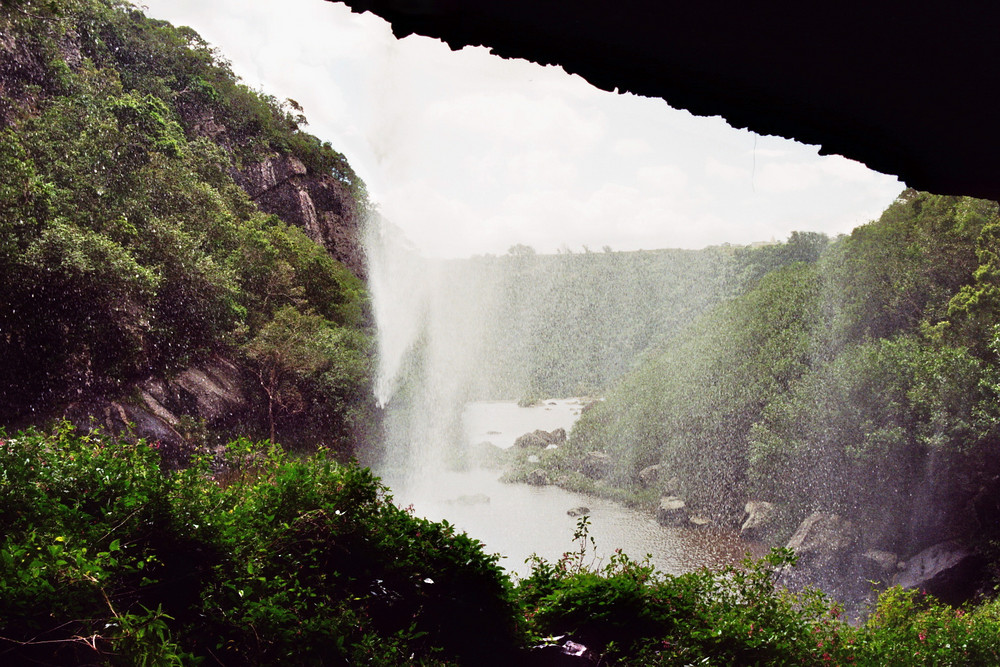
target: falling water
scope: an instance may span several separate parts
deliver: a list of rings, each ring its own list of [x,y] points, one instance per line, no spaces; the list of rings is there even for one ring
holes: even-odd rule
[[[424,258],[385,220],[373,220],[367,227],[366,238],[371,290],[378,333],[377,401],[386,411],[386,456],[380,471],[410,498],[438,484],[440,472],[461,462],[464,454],[460,420],[461,409],[472,391],[483,354],[484,333],[494,301],[494,291],[484,275],[471,270],[467,263]]]

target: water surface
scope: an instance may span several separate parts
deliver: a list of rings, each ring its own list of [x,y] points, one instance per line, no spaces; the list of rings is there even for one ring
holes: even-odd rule
[[[739,561],[749,552],[760,555],[761,546],[740,540],[735,531],[661,527],[649,513],[634,510],[614,502],[550,486],[539,487],[499,482],[499,471],[477,468],[465,471],[440,471],[420,485],[419,492],[396,487],[389,478],[398,505],[413,505],[416,514],[436,521],[446,520],[485,544],[487,552],[502,554],[501,564],[510,572],[523,577],[530,569],[525,562],[533,553],[553,561],[575,548],[572,538],[578,519],[567,514],[568,510],[580,507],[589,508],[590,531],[597,548],[588,550],[588,564],[602,564],[618,547],[635,560],[650,555],[657,568],[672,575],[705,566],[718,567]],[[488,441],[502,448],[510,447],[518,436],[539,428],[548,431],[561,427],[568,430],[578,417],[584,404],[578,399],[564,399],[525,409],[510,401],[470,402],[462,414],[467,445]]]

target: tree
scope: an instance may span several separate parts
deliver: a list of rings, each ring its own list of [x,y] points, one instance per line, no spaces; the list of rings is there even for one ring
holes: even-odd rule
[[[327,357],[316,342],[327,323],[320,315],[300,313],[294,306],[286,306],[276,313],[274,319],[263,327],[246,347],[247,354],[257,365],[257,375],[268,400],[268,421],[271,442],[275,441],[276,410],[293,414],[305,410],[305,401],[299,385],[302,378],[319,372],[327,364]]]

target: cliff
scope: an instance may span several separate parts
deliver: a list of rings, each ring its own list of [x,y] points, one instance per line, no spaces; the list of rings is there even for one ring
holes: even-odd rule
[[[364,187],[342,155],[298,127],[304,118],[273,98],[246,88],[195,31],[148,19],[139,11],[113,0],[89,3],[66,0],[38,7],[6,3],[0,11],[0,280],[6,289],[0,300],[0,426],[21,427],[60,417],[160,442],[171,461],[180,462],[193,450],[236,435],[275,435],[298,445],[325,443],[349,449],[370,419],[368,313],[360,229],[367,202]],[[304,329],[310,336],[291,336],[288,329]]]

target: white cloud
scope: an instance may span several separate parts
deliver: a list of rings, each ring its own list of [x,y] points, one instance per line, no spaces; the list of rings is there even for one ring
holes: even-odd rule
[[[819,157],[816,148],[731,128],[721,118],[702,118],[671,109],[661,100],[602,92],[559,68],[497,58],[480,46],[454,52],[439,41],[414,36],[395,41],[387,24],[371,14],[355,15],[342,5],[316,0],[286,0],[279,5],[266,0],[148,0],[150,14],[193,27],[231,58],[235,72],[279,99],[294,98],[303,105],[313,132],[345,153],[386,215],[427,252],[443,256],[505,251],[513,243],[527,243],[545,251],[608,245],[620,249],[738,243],[784,236],[797,228],[841,232],[876,216],[904,186],[840,156]]]

